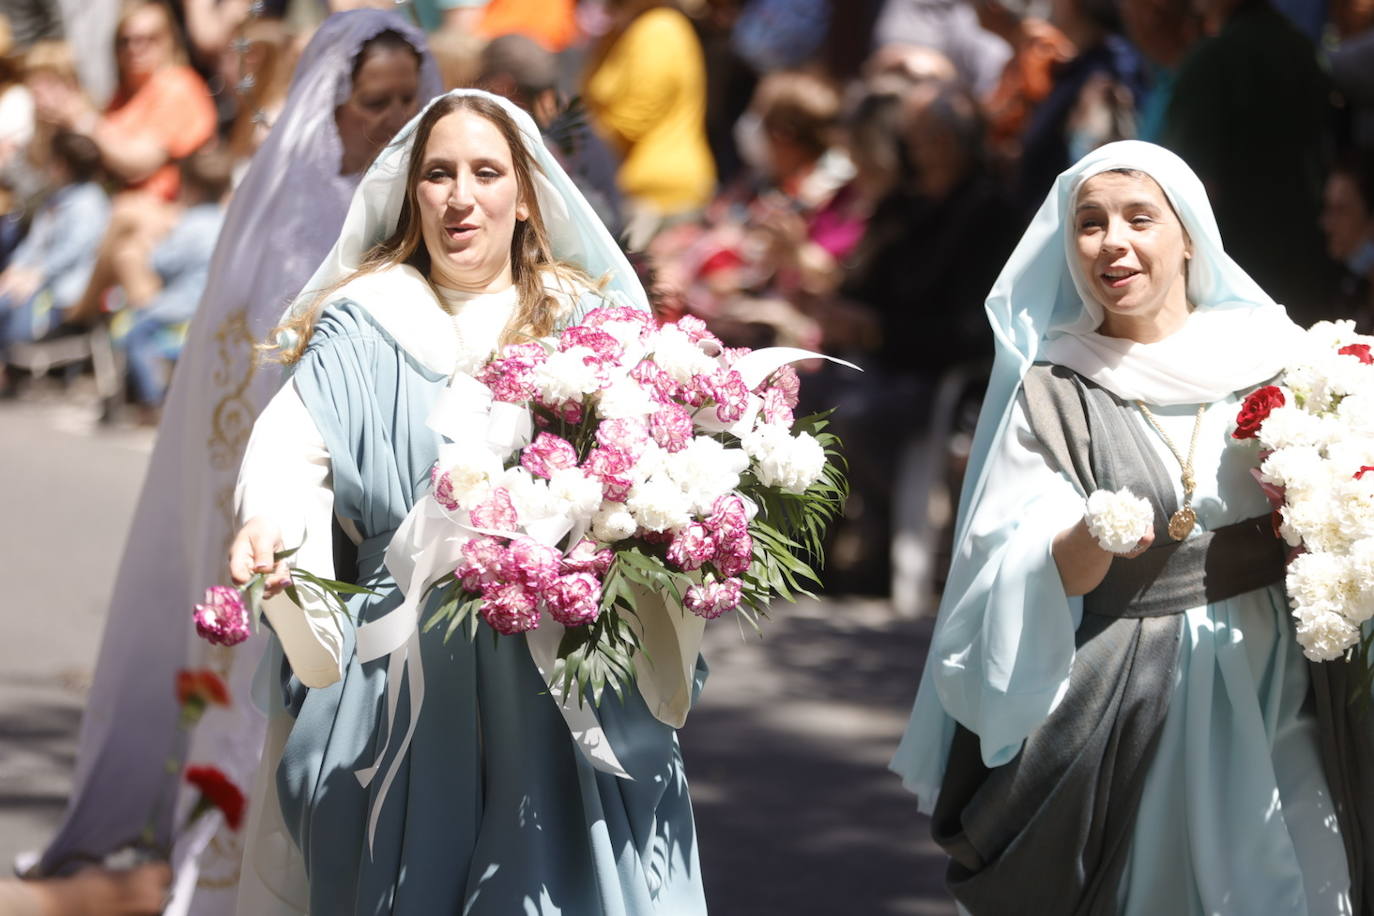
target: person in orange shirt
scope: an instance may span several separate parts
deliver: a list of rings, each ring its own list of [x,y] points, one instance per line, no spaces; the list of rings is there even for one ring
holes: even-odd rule
[[[216,114],[206,83],[185,63],[185,53],[178,41],[169,9],[159,0],[127,0],[116,29],[115,51],[119,72],[119,88],[103,114],[97,111],[84,94],[55,83],[34,100],[40,117],[93,139],[100,149],[105,169],[129,189],[143,191],[169,202],[176,197],[179,182],[176,161],[201,146],[215,134]]]

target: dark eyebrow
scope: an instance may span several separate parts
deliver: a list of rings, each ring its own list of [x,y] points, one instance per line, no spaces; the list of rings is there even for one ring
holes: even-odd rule
[[[1076,207],[1076,212],[1081,212],[1085,210],[1096,209],[1103,209],[1102,205],[1094,201],[1089,200],[1081,203]]]

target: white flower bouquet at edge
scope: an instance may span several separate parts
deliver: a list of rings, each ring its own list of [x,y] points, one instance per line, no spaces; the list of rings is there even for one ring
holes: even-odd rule
[[[618,692],[633,678],[640,630],[635,617],[646,589],[673,613],[689,612],[710,620],[733,610],[755,626],[774,595],[792,600],[816,583],[825,530],[841,509],[848,488],[823,417],[794,420],[800,380],[788,362],[819,355],[786,347],[752,351],[726,348],[694,317],[661,327],[642,311],[607,304],[551,339],[505,346],[493,354],[468,354],[428,421],[445,438],[426,493],[392,541],[387,560],[411,604],[438,590],[440,599],[422,626],[475,637],[482,622],[496,634],[521,634],[552,622],[562,627],[554,674],[561,696],[598,701],[606,685]]]
[[[1296,552],[1289,562],[1286,581],[1299,644],[1310,661],[1327,661],[1353,655],[1368,665],[1369,637],[1362,638],[1362,625],[1374,615],[1374,457],[1374,338],[1355,334],[1352,321],[1315,323],[1300,339],[1276,384],[1259,388],[1247,397],[1238,415],[1234,439],[1257,441],[1260,449],[1256,475],[1278,509],[1278,532]]]

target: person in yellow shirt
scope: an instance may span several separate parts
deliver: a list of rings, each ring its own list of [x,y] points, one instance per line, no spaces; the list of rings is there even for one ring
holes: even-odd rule
[[[596,127],[623,157],[616,179],[628,203],[627,233],[634,248],[646,242],[659,227],[697,213],[708,201],[715,188],[716,174],[705,131],[706,82],[702,49],[689,19],[675,8],[649,0],[612,0],[613,26],[591,52],[582,94]]]

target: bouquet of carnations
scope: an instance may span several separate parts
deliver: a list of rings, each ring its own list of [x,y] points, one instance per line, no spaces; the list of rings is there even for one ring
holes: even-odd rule
[[[1287,589],[1296,622],[1297,638],[1309,660],[1324,661],[1340,658],[1355,646],[1360,658],[1368,658],[1369,638],[1361,639],[1361,626],[1374,615],[1374,354],[1374,338],[1355,334],[1352,321],[1319,322],[1304,334],[1276,384],[1262,387],[1248,395],[1237,417],[1236,439],[1255,439],[1260,447],[1258,478],[1278,508],[1279,534],[1297,551],[1287,567]]]
[[[507,345],[494,354],[475,355],[448,387],[429,424],[453,441],[441,446],[431,485],[392,544],[388,566],[401,543],[417,554],[443,542],[450,562],[441,576],[410,577],[442,596],[424,626],[475,635],[481,621],[498,634],[520,634],[552,621],[565,628],[557,648],[555,673],[564,694],[598,698],[607,685],[618,691],[633,678],[640,629],[634,620],[647,591],[676,613],[687,611],[709,620],[735,609],[754,626],[774,595],[790,600],[816,582],[825,528],[841,509],[848,488],[823,416],[794,420],[800,382],[789,362],[818,355],[785,347],[754,351],[727,348],[695,317],[659,328],[644,311],[610,305],[595,309],[551,340]]]

